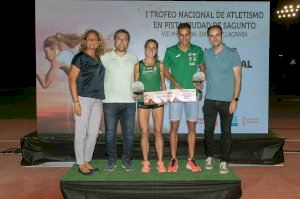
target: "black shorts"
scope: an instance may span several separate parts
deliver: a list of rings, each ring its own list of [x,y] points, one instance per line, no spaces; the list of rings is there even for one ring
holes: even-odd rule
[[[165,106],[163,104],[161,105],[155,104],[151,105],[147,105],[143,103],[145,102],[138,102],[137,107],[137,108],[148,109],[154,109],[159,108]]]

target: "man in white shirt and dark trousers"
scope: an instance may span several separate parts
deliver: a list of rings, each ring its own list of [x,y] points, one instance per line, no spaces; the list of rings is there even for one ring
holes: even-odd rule
[[[118,121],[120,121],[122,132],[123,151],[122,160],[122,167],[127,171],[132,171],[131,162],[134,140],[134,128],[136,108],[136,102],[132,97],[131,86],[134,80],[134,66],[138,61],[137,57],[127,51],[130,38],[130,35],[127,30],[122,29],[115,31],[114,38],[115,49],[112,51],[105,54],[100,58],[105,68],[104,88],[105,92],[105,100],[103,100],[103,104],[105,128],[105,138],[106,150],[108,157],[108,163],[105,169],[107,171],[113,171],[116,166],[117,156],[116,133]]]

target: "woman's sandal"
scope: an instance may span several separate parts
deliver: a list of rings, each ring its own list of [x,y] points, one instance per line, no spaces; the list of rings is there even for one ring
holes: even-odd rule
[[[88,169],[88,172],[84,172],[80,170],[82,169],[78,168],[78,170],[81,174],[86,175],[90,175],[94,173],[92,171]]]
[[[97,168],[92,168],[88,170],[92,173],[98,172],[100,170]]]
[[[84,165],[87,167],[85,168],[89,169],[89,170],[92,174],[99,171],[99,169],[98,168],[94,168],[88,163]]]

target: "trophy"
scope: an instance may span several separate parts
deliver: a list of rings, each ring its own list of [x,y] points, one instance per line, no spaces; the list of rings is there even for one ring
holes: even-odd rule
[[[205,79],[205,74],[202,72],[198,72],[194,74],[192,80],[194,83],[194,84],[197,83],[202,83]],[[197,89],[197,90],[199,94],[199,100],[200,102],[203,96],[202,90],[201,89]]]
[[[133,83],[131,87],[132,91],[135,96],[135,99],[136,101],[142,98],[143,96],[144,90],[144,86],[142,82],[138,81],[137,81]]]

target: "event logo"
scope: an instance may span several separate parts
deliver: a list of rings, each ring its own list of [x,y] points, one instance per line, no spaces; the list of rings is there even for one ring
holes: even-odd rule
[[[204,118],[198,118],[197,123],[204,125]]]
[[[242,60],[241,63],[241,67],[246,68],[253,68],[250,62],[250,60]]]
[[[261,119],[252,117],[246,118],[248,117],[243,117],[242,120],[242,124],[245,125],[257,124],[261,121],[259,120]]]

